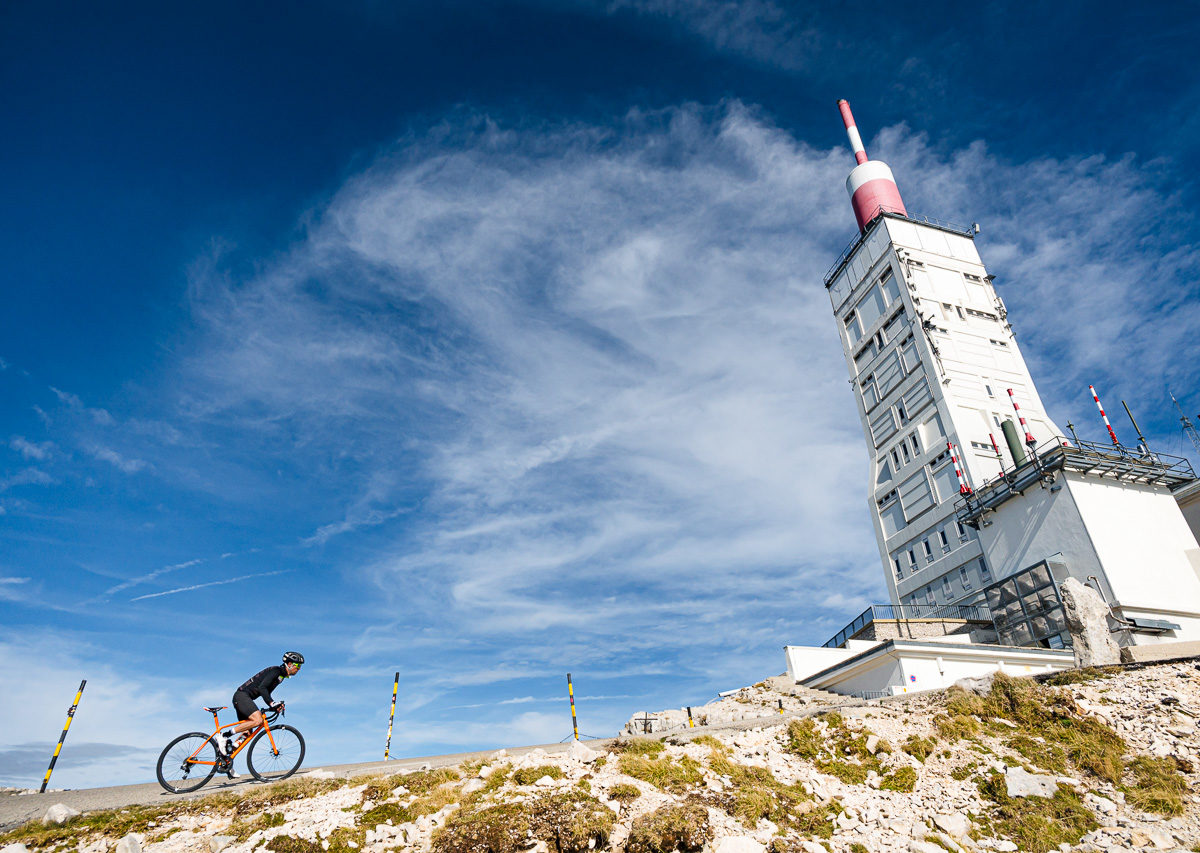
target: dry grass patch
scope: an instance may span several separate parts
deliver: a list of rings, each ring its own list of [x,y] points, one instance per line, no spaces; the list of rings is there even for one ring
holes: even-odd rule
[[[1187,780],[1178,770],[1176,762],[1170,758],[1157,758],[1141,755],[1129,762],[1128,769],[1134,779],[1134,786],[1123,787],[1127,802],[1141,810],[1171,816],[1183,815],[1184,807],[1183,797],[1188,788]]]
[[[523,786],[531,785],[546,775],[555,780],[563,778],[564,773],[560,767],[550,764],[518,769],[512,773],[511,778],[515,784]]]
[[[1060,785],[1052,798],[1035,797],[1011,798],[1007,795],[1007,786],[1003,776],[994,772],[979,782],[979,790],[984,799],[992,802],[990,813],[977,819],[980,830],[996,837],[1006,838],[1016,844],[1019,850],[1031,853],[1047,853],[1058,848],[1060,844],[1076,845],[1084,835],[1098,826],[1095,816],[1083,803],[1077,793]]]
[[[624,783],[613,786],[607,791],[608,795],[610,799],[617,800],[623,804],[627,804],[635,800],[641,796],[641,791],[636,786]]]
[[[1031,680],[997,673],[988,696],[980,696],[952,687],[947,693],[947,709],[952,724],[943,727],[943,734],[948,737],[954,732],[954,721],[970,720],[976,726],[980,719],[987,720],[990,732],[1001,739],[1006,745],[1047,769],[1064,772],[1069,764],[1114,783],[1119,783],[1124,771],[1123,756],[1127,745],[1113,729],[1096,719],[1082,716],[1078,711],[1072,697],[1064,691],[1042,686]],[[998,722],[994,718],[1006,720],[1015,725],[1015,729]]]
[[[627,753],[621,755],[618,760],[618,769],[623,774],[648,783],[661,790],[672,792],[679,792],[702,781],[702,769],[699,763],[687,756],[676,759],[666,755],[658,757],[643,754]]]
[[[916,771],[910,767],[900,767],[882,776],[880,782],[880,789],[905,793],[909,793],[913,791],[918,778]]]
[[[707,810],[699,804],[689,803],[681,805],[667,805],[634,820],[626,845],[627,853],[692,853],[701,849],[713,837]]]
[[[576,790],[570,792],[550,794],[519,803],[467,806],[452,814],[444,827],[435,833],[432,844],[432,853],[516,853],[530,849],[532,839],[540,840],[559,853],[581,853],[591,849],[601,850],[606,846],[614,821],[613,813],[598,800],[584,792]]]
[[[835,713],[827,713],[816,719],[809,718],[789,723],[785,750],[813,762],[818,770],[836,777],[848,784],[863,784],[871,770],[881,775],[883,767],[878,754],[890,752],[892,747],[882,739],[876,745],[876,755],[867,748],[867,742],[872,733],[866,730],[855,732],[849,729],[841,716]],[[824,723],[824,731],[818,722]]]

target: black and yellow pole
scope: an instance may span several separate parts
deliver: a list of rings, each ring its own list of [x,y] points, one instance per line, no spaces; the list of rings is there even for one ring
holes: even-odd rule
[[[399,673],[396,671],[393,689],[393,693],[391,703],[391,709],[387,734],[387,742],[385,746],[385,750],[384,761],[388,760],[390,748],[390,741],[392,733],[395,709],[398,689]]]
[[[687,706],[687,710],[688,722],[689,728],[694,728],[695,724],[693,719],[692,710],[691,706]]]
[[[568,672],[567,677],[568,691],[570,703],[574,738],[578,742],[579,736],[577,722],[575,704],[571,674]]]
[[[781,716],[784,712],[783,702],[781,698],[778,701],[778,711]]]
[[[82,680],[72,705],[70,706],[65,724],[53,754],[46,774],[40,789],[40,793],[45,793],[50,777],[60,753],[75,713],[80,702],[81,696],[86,684],[86,679]]]

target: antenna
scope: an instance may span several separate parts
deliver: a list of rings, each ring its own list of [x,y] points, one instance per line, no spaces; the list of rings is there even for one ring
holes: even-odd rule
[[[1168,393],[1180,414],[1180,420],[1182,429],[1184,433],[1190,440],[1197,454],[1200,454],[1200,438],[1190,419],[1187,417],[1179,403],[1168,388]]]
[[[1089,385],[1089,389],[1098,408],[1112,441],[1115,446],[1120,447],[1120,444],[1114,431],[1104,411],[1103,407],[1093,386]]]
[[[1122,404],[1134,428],[1139,440],[1138,449],[1144,454],[1148,454],[1149,450],[1148,445],[1139,427],[1126,402],[1122,400]]]

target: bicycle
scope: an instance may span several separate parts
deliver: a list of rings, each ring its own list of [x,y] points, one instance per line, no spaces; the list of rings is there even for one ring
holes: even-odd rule
[[[205,784],[219,771],[229,772],[238,753],[248,748],[247,765],[252,776],[261,782],[285,780],[299,768],[305,753],[305,742],[300,732],[290,725],[271,726],[284,712],[284,704],[280,703],[273,709],[263,709],[264,723],[250,731],[234,751],[227,757],[219,744],[221,730],[238,724],[220,725],[218,713],[229,706],[203,708],[213,715],[215,728],[211,735],[200,732],[192,732],[178,736],[164,748],[157,762],[157,778],[162,787],[171,793],[186,793],[197,790]]]

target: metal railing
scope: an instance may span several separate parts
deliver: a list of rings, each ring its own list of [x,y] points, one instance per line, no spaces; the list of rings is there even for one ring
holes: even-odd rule
[[[986,605],[959,605],[937,604],[921,605],[910,604],[906,605],[872,605],[822,646],[836,649],[872,622],[887,620],[891,621],[911,619],[947,619],[981,621],[992,621],[991,613]]]
[[[1193,481],[1196,475],[1187,459],[1142,449],[1082,440],[1052,440],[1032,449],[1024,464],[1003,467],[999,474],[956,502],[956,516],[960,522],[977,527],[985,514],[1034,485],[1041,484],[1055,490],[1061,486],[1055,483],[1058,471],[1066,470],[1090,476],[1126,482],[1175,488]]]
[[[971,236],[974,232],[973,226],[967,227],[931,217],[906,214],[880,206],[872,215],[863,231],[856,235],[839,255],[824,277],[824,286],[828,288],[833,279],[839,274],[851,255],[866,238],[872,224],[881,217],[890,217],[928,225],[965,236]]]

